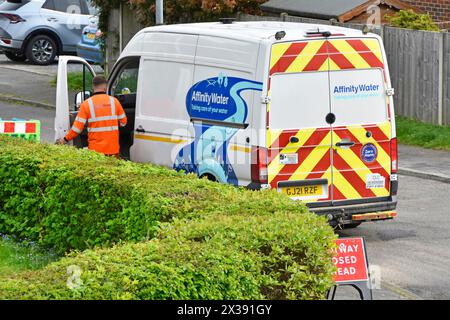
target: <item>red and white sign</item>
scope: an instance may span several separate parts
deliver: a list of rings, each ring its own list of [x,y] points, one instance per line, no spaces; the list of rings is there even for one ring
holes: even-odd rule
[[[0,134],[33,134],[37,133],[37,126],[35,122],[28,122],[22,121],[18,122],[6,121],[0,121]]]
[[[338,247],[334,249],[333,263],[336,265],[337,270],[334,276],[334,282],[339,283],[350,282],[367,281],[369,280],[368,267],[365,249],[364,240],[363,238],[343,238],[335,241]]]

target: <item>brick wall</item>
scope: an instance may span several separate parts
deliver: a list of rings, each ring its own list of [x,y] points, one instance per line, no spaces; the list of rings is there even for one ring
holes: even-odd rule
[[[450,0],[403,0],[403,2],[410,4],[430,14],[436,22],[441,22],[440,26],[447,27],[447,29],[450,25]]]

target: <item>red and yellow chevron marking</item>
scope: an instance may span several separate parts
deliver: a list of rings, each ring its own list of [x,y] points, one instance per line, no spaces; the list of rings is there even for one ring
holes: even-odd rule
[[[270,69],[270,76],[276,73],[294,73],[298,72],[338,70],[353,69],[384,68],[383,56],[380,45],[377,39],[352,39],[310,40],[298,42],[274,44],[272,50]]]
[[[291,131],[269,130],[269,141],[270,145],[269,152],[269,164],[268,168],[269,176],[269,182],[273,188],[277,188],[280,181],[299,181],[311,179],[327,179],[331,184],[331,132],[329,128],[323,129],[310,129]],[[298,163],[285,165],[280,163],[280,154],[293,154],[298,153]],[[298,137],[299,143],[291,143],[289,139],[293,136]],[[327,200],[325,199],[317,199],[311,201]]]
[[[341,200],[383,197],[390,196],[390,176],[391,172],[390,151],[390,143],[391,137],[390,122],[379,125],[344,127],[336,128],[312,129],[289,131],[269,130],[269,140],[270,144],[269,153],[269,182],[273,188],[278,188],[278,183],[282,181],[300,181],[316,179],[327,179],[329,183],[329,198],[323,199],[310,200],[307,202],[332,200],[337,201]],[[375,145],[378,151],[377,159],[372,163],[366,163],[362,160],[361,153],[363,146],[370,143]],[[378,174],[385,178],[385,188],[366,189],[367,176],[371,174]],[[284,165],[280,163],[280,154],[293,154],[298,153],[299,164],[292,164]],[[355,146],[349,149],[336,148],[331,146],[331,141],[340,141],[344,139],[349,139],[355,142]],[[289,141],[292,136],[299,138],[300,142],[293,144]],[[370,138],[366,135],[368,131],[373,134]]]
[[[300,181],[316,179],[327,179],[329,183],[329,197],[325,199],[309,200],[307,202],[332,200],[337,201],[341,200],[384,197],[390,195],[390,184],[391,164],[390,157],[391,123],[387,122],[379,125],[355,126],[332,128],[292,130],[268,130],[269,162],[269,182],[273,188],[278,188],[278,183],[282,181]],[[279,73],[291,73],[321,71],[333,71],[355,69],[384,68],[383,55],[378,39],[333,39],[327,40],[321,39],[287,43],[273,44],[270,66],[270,76]],[[378,149],[377,159],[372,163],[365,163],[362,159],[361,154],[363,146],[370,143]],[[385,178],[385,188],[366,189],[367,175],[378,174]],[[280,164],[280,154],[294,154],[298,154],[298,164]],[[344,139],[349,139],[355,143],[354,147],[347,149],[336,148],[331,145]],[[300,142],[293,144],[289,141],[292,136],[297,137]],[[371,137],[367,137],[368,130],[372,133]]]
[[[391,158],[390,152],[391,126],[389,122],[380,125],[364,126],[354,126],[342,128],[334,128],[333,133],[333,141],[340,141],[344,139],[348,139],[355,142],[355,146],[349,149],[335,148],[333,152],[333,184],[334,190],[339,190],[341,195],[335,193],[333,199],[336,201],[340,200],[366,198],[382,197],[386,197],[390,195]],[[361,154],[363,146],[370,143],[374,145],[377,149],[378,153],[377,159],[372,163],[365,163],[362,159]],[[384,188],[366,189],[366,179],[369,174],[380,174],[385,180],[385,184]],[[368,138],[366,134],[368,131],[372,133],[372,137]],[[356,193],[349,189],[349,183]]]

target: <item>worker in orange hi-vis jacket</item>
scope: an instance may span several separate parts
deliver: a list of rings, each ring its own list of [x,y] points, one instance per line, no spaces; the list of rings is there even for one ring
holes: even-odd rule
[[[73,126],[65,138],[57,142],[60,144],[66,144],[82,133],[87,123],[88,139],[88,148],[99,153],[119,158],[120,149],[119,140],[119,126],[125,127],[127,123],[127,117],[121,104],[117,99],[106,94],[107,88],[107,82],[104,77],[98,76],[93,79],[93,86],[94,92],[92,97],[82,103],[78,114]]]

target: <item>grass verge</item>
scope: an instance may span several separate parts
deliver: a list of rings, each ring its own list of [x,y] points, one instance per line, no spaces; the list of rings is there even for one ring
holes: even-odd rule
[[[397,117],[397,130],[398,142],[402,144],[422,147],[425,148],[439,150],[445,150],[450,151],[450,126],[442,126],[424,123],[420,121],[410,119],[403,117]]]
[[[84,79],[83,74],[82,72],[70,72],[67,74],[68,80],[68,87],[70,91],[78,92],[83,90]],[[88,71],[85,76],[86,86],[86,90],[90,90],[92,85],[91,86],[92,80],[92,76]],[[55,76],[50,82],[50,84],[54,87],[56,87],[57,83],[57,77]]]
[[[35,270],[39,269],[58,259],[58,255],[48,250],[43,249],[33,243],[29,244],[25,243],[19,243],[3,235],[0,239],[0,276],[8,276],[19,273],[19,272]]]

